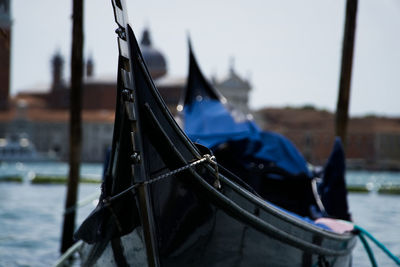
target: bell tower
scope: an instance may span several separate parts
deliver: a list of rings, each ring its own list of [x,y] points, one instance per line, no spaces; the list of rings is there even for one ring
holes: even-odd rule
[[[11,19],[10,4],[10,0],[0,0],[0,110],[4,110],[9,108],[10,76],[10,69],[11,47]]]

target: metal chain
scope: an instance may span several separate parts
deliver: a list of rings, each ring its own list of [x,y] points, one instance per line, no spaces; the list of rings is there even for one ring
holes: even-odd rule
[[[215,162],[215,157],[208,154],[205,154],[202,159],[196,161],[184,166],[177,169],[161,175],[157,177],[143,182],[138,185],[142,184],[145,185],[151,184],[163,179],[181,172],[192,167],[193,167],[206,161],[214,164]]]
[[[202,158],[198,160],[188,164],[184,166],[169,172],[158,176],[152,179],[137,183],[133,185],[122,191],[116,195],[103,199],[103,203],[108,204],[112,201],[120,197],[130,191],[142,185],[148,185],[157,182],[161,180],[179,173],[187,169],[188,169],[205,162],[208,162],[212,164],[216,164],[215,157],[208,154],[204,154]]]

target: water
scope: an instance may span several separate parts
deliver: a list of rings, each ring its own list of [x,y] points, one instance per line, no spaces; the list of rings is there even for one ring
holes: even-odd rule
[[[13,183],[0,183],[0,266],[51,266],[59,256],[60,241],[62,220],[62,212],[65,199],[66,187],[62,185],[32,185],[27,181],[21,184]],[[368,194],[349,194],[349,200],[354,222],[368,230],[388,247],[395,255],[400,255],[400,233],[398,229],[400,222],[400,195],[381,195],[373,192]],[[29,164],[16,164],[0,165],[0,175],[19,173],[27,179],[35,174],[66,175],[68,170],[67,165],[63,163],[31,163]],[[372,183],[374,188],[382,184],[400,184],[400,173],[382,172],[354,172],[348,172],[348,183],[358,185]],[[354,252],[354,266],[371,266],[360,241]],[[86,177],[101,177],[102,168],[101,164],[85,164],[82,168],[82,175]],[[79,199],[83,198],[99,190],[99,184],[80,184]],[[397,266],[373,245],[372,244],[379,266]],[[78,211],[78,225],[94,207],[95,203],[91,203]]]
[[[397,256],[400,257],[400,232],[399,228],[400,222],[400,208],[399,204],[400,200],[400,195],[382,195],[375,193],[368,194],[349,194],[349,200],[354,222],[370,232],[390,250]],[[371,266],[361,242],[358,243],[354,253],[354,266]],[[377,259],[379,266],[397,266],[374,245],[370,242]]]
[[[69,168],[67,163],[61,162],[34,162],[24,163],[16,162],[18,163],[8,162],[0,162],[0,180],[2,176],[19,175],[26,179],[32,179],[35,175],[50,176],[67,176]],[[92,164],[85,163],[87,164],[82,164],[80,171],[81,176],[88,178],[94,178],[101,179],[102,173],[102,165],[94,163]]]
[[[368,185],[368,189],[375,190],[382,186],[400,186],[400,172],[396,172],[382,171],[381,172],[375,171],[347,171],[347,185]]]
[[[23,184],[13,183],[0,183],[0,266],[52,266],[59,256],[60,240],[66,191],[66,185],[36,185],[30,184],[28,180],[36,174],[41,175],[54,175],[65,176],[68,172],[68,165],[65,163],[2,163],[0,166],[0,176],[20,174],[27,180]],[[81,169],[81,175],[85,177],[97,178],[101,179],[102,167],[100,164],[84,164]],[[83,199],[87,196],[100,191],[100,184],[81,184],[79,188],[79,199]],[[78,226],[94,207],[95,202],[79,209],[77,217]]]
[[[62,214],[65,197],[66,187],[62,185],[38,185],[4,183],[0,185],[0,266],[52,266],[59,256],[61,230],[63,214]],[[81,198],[99,189],[99,185],[81,185],[79,196]],[[78,212],[78,222],[81,222],[94,206],[89,205]]]

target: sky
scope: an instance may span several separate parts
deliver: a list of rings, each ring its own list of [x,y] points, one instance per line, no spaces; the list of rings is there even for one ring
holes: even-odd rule
[[[188,60],[187,35],[191,37],[193,47],[201,68],[207,77],[215,76],[222,78],[227,75],[231,64],[240,76],[249,80],[253,87],[250,96],[250,108],[312,105],[324,109],[334,111],[337,99],[345,12],[345,0],[246,0],[168,0],[127,0],[129,20],[139,40],[144,28],[149,26],[153,43],[166,57],[169,75],[175,77],[187,76]],[[350,105],[351,116],[370,115],[400,116],[400,16],[400,0],[359,0]],[[33,1],[11,0],[13,21],[11,87],[12,95],[23,90],[48,88],[51,81],[50,59],[57,51],[65,57],[64,76],[69,80],[72,0],[37,0]],[[85,55],[92,57],[95,63],[95,75],[100,78],[116,76],[118,52],[112,6],[110,0],[85,0]]]

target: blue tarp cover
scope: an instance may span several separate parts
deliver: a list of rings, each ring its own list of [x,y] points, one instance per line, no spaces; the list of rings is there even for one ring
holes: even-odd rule
[[[276,133],[261,130],[253,121],[248,119],[242,113],[231,111],[219,101],[214,99],[202,99],[199,101],[195,101],[184,107],[184,122],[185,120],[184,130],[191,140],[213,149],[222,144],[233,141],[237,141],[246,142],[244,154],[244,157],[249,156],[261,160],[268,161],[294,175],[304,173],[310,176],[310,173],[307,167],[307,162],[296,148],[288,139],[281,135]]]

